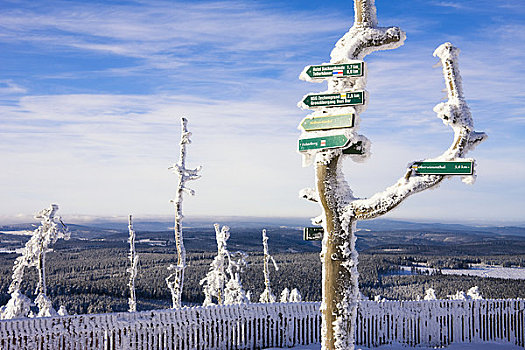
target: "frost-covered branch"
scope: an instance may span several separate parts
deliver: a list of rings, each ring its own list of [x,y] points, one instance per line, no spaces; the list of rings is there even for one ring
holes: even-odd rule
[[[393,49],[401,46],[406,38],[406,34],[398,27],[378,27],[377,15],[376,11],[375,0],[354,0],[354,9],[355,15],[354,20],[354,24],[351,28],[336,44],[331,54],[331,63],[343,63],[349,59],[361,59],[367,55],[375,51]]]
[[[178,185],[175,198],[173,201],[175,208],[175,218],[174,227],[175,243],[177,251],[177,265],[171,265],[167,268],[173,272],[166,278],[166,282],[171,293],[172,297],[173,308],[179,308],[181,305],[181,298],[183,286],[184,272],[186,265],[186,254],[183,242],[182,227],[183,214],[182,211],[183,192],[194,195],[194,191],[186,187],[186,182],[200,178],[199,172],[202,168],[190,169],[186,169],[186,145],[192,142],[190,140],[191,133],[187,128],[187,118],[181,118],[181,130],[180,153],[179,161],[171,167],[174,173],[178,175]]]
[[[468,151],[472,149],[479,143],[486,139],[486,133],[473,132],[473,120],[467,104],[464,98],[458,64],[458,58],[459,50],[450,43],[444,43],[435,50],[434,55],[440,58],[447,88],[448,100],[435,106],[434,110],[445,125],[451,126],[454,132],[454,139],[450,148],[438,157],[425,161],[456,161],[462,159]],[[412,162],[403,176],[392,186],[368,199],[353,201],[345,210],[347,215],[354,216],[359,220],[370,219],[384,214],[398,205],[409,196],[438,185],[447,175],[417,175],[411,166],[416,162]],[[464,177],[464,182],[473,183],[475,174]]]
[[[129,308],[129,312],[136,312],[136,301],[135,280],[138,274],[138,268],[139,256],[136,252],[135,247],[135,232],[133,228],[133,222],[132,215],[129,215],[128,226],[129,233],[129,237],[128,241],[130,245],[130,251],[128,255],[130,262],[130,267],[126,270],[130,274],[129,279],[128,286],[130,289],[130,296],[128,300]]]
[[[276,301],[276,296],[272,293],[270,280],[269,275],[269,265],[270,261],[272,262],[274,267],[276,271],[278,271],[278,267],[276,263],[274,258],[269,254],[268,245],[268,238],[265,228],[262,231],[263,242],[264,260],[264,271],[263,269],[264,277],[265,289],[260,297],[260,303],[272,303]]]

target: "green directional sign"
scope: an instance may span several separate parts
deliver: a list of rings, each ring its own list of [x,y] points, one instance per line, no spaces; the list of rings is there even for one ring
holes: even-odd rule
[[[323,239],[324,229],[321,227],[305,227],[303,230],[303,239],[307,241],[319,241]]]
[[[344,114],[342,115],[324,116],[320,117],[306,118],[302,121],[301,126],[305,131],[310,131],[331,129],[342,128],[350,128],[354,126],[354,114]]]
[[[314,138],[302,139],[299,140],[299,152],[302,152],[310,150],[319,149],[335,148],[344,147],[348,141],[348,138],[344,135],[335,135],[331,136],[319,137]]]
[[[307,95],[305,99],[302,102],[310,108],[321,107],[328,106],[326,107],[337,106],[345,106],[360,105],[364,104],[364,91],[357,91],[355,92],[345,92],[339,93],[323,94]]]
[[[364,70],[364,62],[360,61],[362,62],[358,62],[347,64],[317,65],[309,66],[305,73],[311,78],[314,79],[322,79],[332,77],[359,77],[363,76]]]
[[[343,154],[363,155],[365,151],[363,147],[363,145],[362,141],[359,141],[351,145],[343,150]]]
[[[417,162],[412,165],[412,169],[418,174],[437,175],[471,175],[473,172],[473,161],[445,161],[439,162],[429,161],[427,162]]]

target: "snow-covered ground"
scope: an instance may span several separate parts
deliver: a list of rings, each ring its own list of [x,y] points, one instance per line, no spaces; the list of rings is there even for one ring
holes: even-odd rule
[[[453,344],[448,347],[441,349],[452,350],[508,350],[523,349],[514,345],[510,344],[488,343],[483,344]],[[356,346],[356,350],[406,350],[410,349],[425,350],[435,350],[435,348],[421,347],[408,347],[400,345],[386,345],[378,347],[371,348]],[[314,344],[313,345],[303,346],[299,346],[291,349],[298,350],[320,350],[320,344]],[[279,348],[269,348],[266,350],[276,350]]]
[[[494,278],[513,279],[525,279],[525,268],[515,267],[510,267],[492,266],[479,264],[475,264],[469,269],[442,269],[441,272],[446,275],[465,275]],[[426,267],[417,266],[415,269],[421,272],[427,272],[431,274],[435,272],[435,269]],[[401,266],[401,274],[411,274],[412,267],[406,266]]]

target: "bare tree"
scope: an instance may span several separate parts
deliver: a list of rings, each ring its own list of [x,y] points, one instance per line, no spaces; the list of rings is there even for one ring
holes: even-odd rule
[[[305,153],[304,164],[315,163],[316,189],[302,189],[301,197],[320,203],[323,213],[313,221],[322,224],[325,231],[321,256],[323,269],[322,306],[323,325],[322,330],[322,349],[354,349],[354,328],[359,295],[357,265],[358,257],[355,247],[355,230],[357,221],[375,218],[388,212],[397,206],[410,195],[437,186],[447,175],[420,175],[415,170],[417,162],[410,163],[402,177],[391,187],[366,199],[355,198],[342,173],[343,149],[325,149]],[[442,64],[448,93],[448,101],[437,105],[434,110],[446,125],[451,126],[454,132],[454,140],[451,147],[433,161],[456,161],[463,158],[467,152],[486,138],[486,134],[474,132],[472,118],[468,107],[464,99],[457,62],[458,49],[447,43],[440,46],[433,54],[440,58]],[[340,64],[362,59],[370,53],[380,50],[394,49],[402,45],[406,34],[397,27],[384,28],[378,27],[374,0],[354,0],[355,18],[354,25],[337,43],[331,54],[330,64]],[[328,80],[328,93],[363,90],[366,85],[366,74],[361,78],[332,78]],[[354,160],[368,156],[369,141],[363,136],[357,134],[355,128],[343,131],[351,144],[362,143],[364,149],[363,156],[351,155]],[[338,113],[353,113],[357,119],[366,108],[366,104],[360,106],[338,108]],[[328,106],[316,110],[311,116],[316,117],[330,114]],[[474,175],[464,177],[464,182],[473,183]],[[305,80],[311,81],[305,70],[300,77]],[[365,101],[369,100],[365,91]]]
[[[195,180],[200,178],[199,172],[202,168],[190,169],[186,169],[186,145],[192,142],[190,140],[191,133],[187,128],[187,118],[181,118],[181,130],[180,153],[179,161],[171,167],[174,173],[178,175],[178,185],[175,199],[171,201],[174,203],[175,211],[174,230],[175,242],[177,253],[177,265],[171,264],[167,269],[173,272],[166,278],[167,285],[170,290],[172,298],[172,308],[181,308],[181,299],[184,277],[184,271],[186,267],[186,253],[183,242],[182,227],[183,216],[182,212],[183,192],[194,195],[194,191],[186,187],[186,182],[190,180]]]

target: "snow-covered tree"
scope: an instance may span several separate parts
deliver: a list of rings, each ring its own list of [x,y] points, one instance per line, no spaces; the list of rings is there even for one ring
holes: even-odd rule
[[[280,298],[280,302],[285,303],[289,302],[290,296],[290,290],[288,288],[284,288],[281,293]]]
[[[289,302],[300,302],[302,301],[302,297],[298,289],[297,288],[293,288],[291,292],[290,291]]]
[[[432,288],[428,288],[425,292],[424,300],[437,300],[436,293],[435,295],[435,290]]]
[[[240,275],[246,265],[246,253],[240,252],[230,253],[227,248],[227,242],[230,236],[229,227],[223,226],[221,229],[219,224],[214,225],[216,235],[217,247],[217,255],[210,265],[210,269],[205,278],[200,281],[205,295],[204,306],[213,305],[215,302],[220,305],[225,304],[237,304],[250,302],[242,286]],[[226,282],[229,276],[229,280]]]
[[[44,209],[35,215],[35,219],[40,219],[41,223],[39,227],[34,230],[30,240],[26,243],[21,256],[17,257],[14,264],[12,277],[12,281],[9,287],[9,292],[14,299],[12,303],[8,302],[8,306],[16,308],[12,310],[2,310],[5,317],[16,315],[16,317],[25,317],[28,313],[22,314],[27,309],[25,304],[27,299],[20,291],[20,287],[23,280],[25,267],[36,267],[38,272],[39,279],[37,285],[35,302],[39,309],[38,316],[53,316],[57,314],[46,294],[45,261],[46,253],[52,244],[61,238],[68,240],[71,234],[60,217],[55,214],[58,210],[58,205],[53,204],[48,208]]]
[[[210,265],[210,269],[205,278],[200,281],[200,283],[203,287],[205,298],[203,305],[205,306],[214,304],[214,298],[218,304],[221,305],[224,303],[224,289],[226,281],[226,271],[227,259],[229,259],[229,253],[227,249],[227,241],[230,236],[229,227],[224,225],[221,229],[219,224],[214,225],[216,235],[217,249],[217,254],[216,256]]]
[[[269,275],[269,262],[271,261],[276,271],[278,271],[278,267],[273,257],[269,254],[268,245],[268,238],[265,228],[262,230],[264,258],[263,270],[265,288],[260,296],[259,301],[262,303],[272,303],[276,301],[276,296],[272,293],[270,280]]]
[[[138,274],[138,269],[139,256],[136,252],[135,245],[135,232],[133,228],[133,220],[132,215],[129,215],[128,226],[129,236],[128,241],[130,245],[130,251],[128,256],[130,263],[130,267],[128,267],[127,272],[130,274],[129,279],[128,286],[130,290],[130,296],[128,299],[129,308],[129,312],[136,312],[136,301],[135,280]]]
[[[11,297],[7,304],[1,307],[0,308],[0,319],[11,319],[22,318],[27,317],[30,311],[31,304],[31,300],[22,293],[18,289],[11,293]]]
[[[475,300],[483,299],[483,298],[479,290],[478,286],[474,286],[467,291],[467,298]]]
[[[315,164],[316,189],[301,190],[301,197],[317,202],[321,205],[322,214],[313,221],[323,225],[325,233],[321,255],[323,264],[322,311],[323,320],[322,331],[322,349],[354,349],[355,324],[359,295],[357,265],[358,255],[355,249],[356,221],[376,218],[389,212],[411,195],[439,185],[448,175],[421,175],[414,170],[415,162],[410,163],[402,177],[393,186],[366,199],[356,198],[348,186],[342,170],[344,156],[359,161],[369,156],[370,141],[364,136],[357,134],[360,113],[365,111],[369,98],[366,90],[366,71],[362,78],[327,77],[329,94],[363,91],[364,105],[337,108],[337,114],[350,114],[355,116],[354,128],[350,128],[328,131],[303,132],[302,138],[329,136],[344,133],[349,145],[361,145],[363,152],[359,155],[344,155],[341,148],[303,151],[303,165]],[[487,136],[483,133],[475,132],[471,115],[463,94],[457,59],[459,50],[447,42],[439,47],[433,54],[440,58],[446,82],[448,101],[437,105],[434,109],[440,119],[454,130],[454,142],[442,155],[426,161],[453,161],[464,160],[464,156]],[[331,54],[330,64],[343,64],[362,59],[373,51],[394,49],[402,45],[407,35],[397,27],[378,27],[375,0],[354,0],[355,18],[354,25],[336,44]],[[319,107],[309,116],[314,118],[334,114],[334,107]],[[306,68],[301,75],[301,79],[311,81]],[[464,177],[464,182],[472,183],[474,179],[473,175]]]
[[[172,299],[172,308],[181,308],[181,299],[184,277],[184,271],[186,267],[186,253],[183,242],[182,227],[183,214],[182,210],[183,194],[185,192],[194,196],[194,191],[186,187],[186,182],[190,180],[195,180],[200,178],[199,172],[202,168],[190,169],[186,169],[186,145],[192,142],[190,140],[191,133],[187,128],[187,118],[181,118],[181,130],[180,153],[179,161],[171,167],[174,173],[178,175],[178,185],[175,198],[172,202],[174,203],[175,211],[174,229],[175,241],[177,252],[177,265],[171,264],[167,269],[172,272],[166,279],[167,285],[171,293]]]
[[[244,252],[237,251],[236,253],[229,255],[229,262],[227,270],[230,278],[226,285],[224,293],[225,297],[224,304],[244,304],[249,302],[249,298],[242,285],[240,274],[243,272],[244,268],[247,264],[246,260],[247,256]]]

